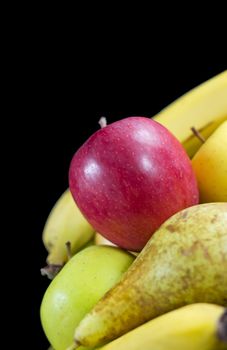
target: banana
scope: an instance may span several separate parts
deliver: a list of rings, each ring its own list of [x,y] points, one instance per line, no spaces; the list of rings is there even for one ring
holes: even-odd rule
[[[191,130],[191,127],[195,127],[204,138],[208,138],[217,127],[225,120],[227,120],[227,70],[214,77],[193,89],[182,96],[161,111],[152,118],[164,126],[172,132],[182,144],[191,158],[193,156],[201,145],[201,141],[195,136]]]
[[[80,350],[92,350],[87,348],[86,348],[82,346],[81,346],[77,349]],[[54,350],[54,348],[50,346],[47,350]]]
[[[65,244],[68,240],[71,244],[71,253],[74,254],[82,248],[94,235],[95,231],[82,215],[75,203],[68,188],[62,195],[56,203],[49,215],[43,231],[43,242],[49,253],[47,260],[48,264],[52,265],[61,265],[67,261],[67,252]]]
[[[116,246],[115,244],[108,240],[99,233],[97,231],[95,234],[95,244],[98,245],[107,245]]]
[[[116,246],[115,244],[108,240],[99,233],[97,232],[95,233],[94,244],[97,245],[105,245]],[[128,251],[135,256],[137,256],[139,253],[138,252]]]
[[[148,322],[126,334],[108,344],[100,349],[101,350],[173,350],[222,350],[227,349],[227,310],[220,306],[212,304],[200,303],[196,304],[192,304],[170,312]]]

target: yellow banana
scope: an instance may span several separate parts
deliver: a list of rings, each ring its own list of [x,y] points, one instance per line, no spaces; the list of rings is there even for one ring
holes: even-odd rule
[[[77,349],[80,350],[91,350],[93,349],[89,349],[82,346],[81,346]],[[54,350],[54,348],[50,346],[47,350]]]
[[[67,252],[65,244],[68,240],[71,244],[71,251],[73,255],[82,248],[94,235],[94,230],[91,226],[86,220],[81,213],[75,203],[68,188],[58,200],[50,213],[44,228],[43,235],[43,240],[44,244],[49,252],[47,259],[48,264],[61,265],[67,261]]]
[[[199,303],[197,304],[192,304],[170,312],[148,322],[124,335],[101,348],[101,350],[173,350],[222,350],[227,349],[227,310],[220,306],[212,304]]]
[[[108,240],[99,233],[97,232],[96,231],[94,241],[95,245],[105,245],[116,246],[115,244]],[[138,252],[128,251],[135,256],[137,256],[139,253]]]
[[[193,89],[182,96],[161,111],[152,118],[164,126],[172,132],[182,144],[191,158],[193,156],[201,145],[201,141],[195,136],[191,130],[191,127],[195,127],[205,139],[210,136],[215,129],[225,120],[227,120],[227,70],[214,77]]]
[[[96,245],[108,245],[115,246],[115,244],[108,240],[100,234],[97,231],[95,234],[95,238],[94,240]]]

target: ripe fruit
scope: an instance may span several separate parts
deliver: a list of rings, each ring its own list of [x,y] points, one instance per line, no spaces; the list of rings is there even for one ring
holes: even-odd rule
[[[43,232],[43,242],[49,253],[47,259],[48,264],[52,264],[61,265],[67,261],[67,253],[65,243],[69,241],[71,245],[71,254],[73,255],[86,245],[93,237],[95,232],[94,230],[81,213],[72,197],[71,193],[68,188],[60,197],[51,211],[46,222]]]
[[[213,202],[220,201],[227,202],[227,121],[224,121],[216,130],[207,140],[200,148],[194,157],[192,161],[192,165],[196,175],[198,183],[200,195],[200,202]]]
[[[74,329],[85,315],[109,289],[115,285],[120,279],[122,275],[128,268],[135,258],[132,255],[116,247],[92,246],[77,253],[63,268],[50,284],[43,298],[41,309],[41,319],[43,328],[49,341],[55,350],[65,350],[73,341]]]
[[[93,347],[116,338],[134,328],[153,318],[184,305],[201,302],[219,304],[227,307],[227,203],[209,203],[190,207],[176,214],[165,222],[152,237],[118,284],[108,292],[84,318],[76,329],[75,338],[76,343],[89,347]]]
[[[196,181],[189,158],[181,145],[173,135],[164,127],[151,119],[142,117],[130,117],[111,124],[101,129],[91,136],[75,154],[70,165],[69,182],[71,192],[78,206],[91,225],[106,238],[119,246],[132,251],[140,251],[157,228],[170,216],[182,209],[198,203],[198,191]]]
[[[222,338],[227,336],[227,309],[218,305],[202,303],[198,303],[185,306],[154,319],[137,328],[103,347],[102,350],[124,350],[128,349],[133,350],[203,350],[219,350],[227,349],[227,342]],[[219,325],[220,323],[225,330],[223,336],[219,332]]]
[[[97,232],[96,231],[94,241],[96,245],[109,245],[114,246],[114,242],[113,244],[112,242],[108,240]]]
[[[49,253],[46,261],[50,264],[57,264],[61,265],[67,261],[67,253],[65,244],[68,240],[71,245],[71,250],[72,256],[88,243],[91,240],[95,232],[94,230],[81,213],[72,197],[71,193],[68,188],[60,197],[51,211],[46,222],[42,236],[44,244]]]
[[[201,146],[201,141],[191,132],[191,127],[195,127],[206,140],[224,120],[227,120],[227,69],[225,71],[215,76],[209,80],[196,87],[185,94],[160,111],[157,115],[152,117],[157,121],[170,130],[182,144],[191,158]]]

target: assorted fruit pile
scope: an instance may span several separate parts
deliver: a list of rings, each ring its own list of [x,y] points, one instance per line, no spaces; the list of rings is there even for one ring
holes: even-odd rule
[[[44,332],[54,350],[90,349],[117,350],[123,349],[132,350],[210,350],[227,349],[227,110],[227,70],[191,91],[152,118],[140,117],[129,117],[108,125],[101,123],[101,128],[90,137],[75,153],[69,168],[69,187],[53,208],[47,220],[43,234],[43,242],[48,252],[47,265],[41,272],[52,279],[41,303],[41,320]]]

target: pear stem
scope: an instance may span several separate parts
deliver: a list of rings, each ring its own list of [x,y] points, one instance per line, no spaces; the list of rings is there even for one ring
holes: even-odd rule
[[[221,316],[218,322],[217,333],[218,337],[222,342],[227,343],[227,310],[226,308],[224,312]]]
[[[191,130],[196,137],[203,143],[205,143],[206,140],[205,139],[201,134],[195,127],[191,127]]]
[[[67,255],[68,261],[72,258],[72,256],[71,243],[72,242],[68,241],[65,243]]]
[[[106,117],[102,116],[99,120],[98,122],[101,128],[103,128],[107,126],[107,121]]]

